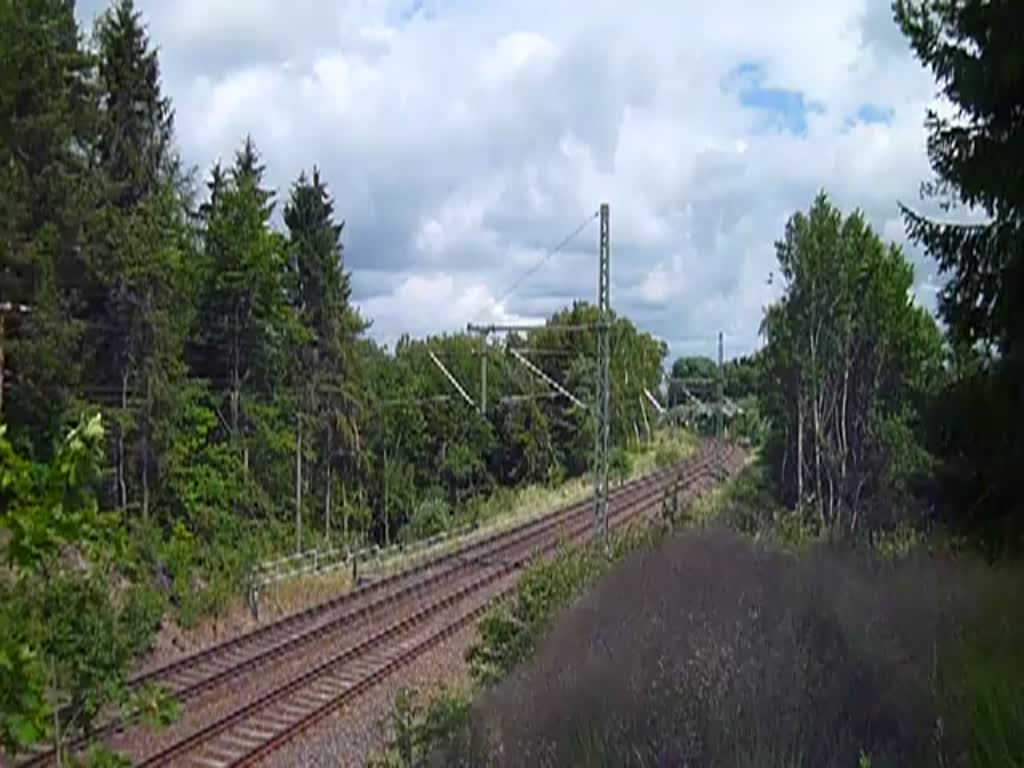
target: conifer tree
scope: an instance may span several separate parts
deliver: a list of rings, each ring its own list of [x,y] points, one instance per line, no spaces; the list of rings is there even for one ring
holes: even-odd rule
[[[333,202],[315,167],[311,179],[303,173],[296,182],[284,211],[284,220],[288,230],[288,285],[290,302],[304,331],[301,356],[303,361],[302,372],[297,381],[301,411],[310,423],[317,442],[318,472],[323,479],[324,520],[329,520],[334,503],[332,494],[338,469],[347,469],[351,475],[363,467],[359,425],[363,400],[361,374],[356,349],[357,337],[366,327],[350,303],[351,287],[348,273],[344,269],[341,236],[345,222],[335,223]]]
[[[117,392],[118,427],[114,443],[115,497],[121,507],[128,503],[129,487],[137,487],[143,518],[148,516],[153,484],[165,446],[171,438],[169,422],[184,372],[182,361],[184,318],[188,314],[185,276],[188,242],[184,205],[179,196],[179,162],[174,144],[172,108],[161,87],[159,62],[133,0],[118,0],[97,22],[95,36],[98,48],[98,79],[100,112],[97,160],[105,185],[105,238],[94,265],[104,292],[102,306],[95,309],[99,319],[91,336],[96,350],[95,384],[105,393]]]
[[[94,209],[95,182],[87,160],[88,149],[94,145],[95,108],[91,83],[93,60],[81,45],[79,31],[70,5],[62,0],[1,0],[0,5],[0,127],[0,294],[3,298],[0,325],[0,418],[10,424],[10,438],[45,460],[70,404],[78,393],[81,325],[76,316],[80,301],[88,292],[82,256],[88,251],[87,225]]]
[[[936,439],[938,452],[946,458],[946,499],[955,499],[965,525],[997,546],[1024,547],[1024,506],[1016,479],[1024,457],[1024,306],[1024,110],[1024,49],[1020,44],[1020,31],[1024,26],[1024,5],[1018,0],[898,0],[893,4],[897,22],[921,62],[933,72],[942,95],[954,108],[944,115],[932,110],[926,117],[929,157],[935,176],[923,191],[949,213],[937,222],[908,207],[903,208],[909,235],[934,258],[947,281],[939,296],[939,309],[950,331],[958,379],[937,410]],[[971,209],[985,220],[969,222],[954,209]]]

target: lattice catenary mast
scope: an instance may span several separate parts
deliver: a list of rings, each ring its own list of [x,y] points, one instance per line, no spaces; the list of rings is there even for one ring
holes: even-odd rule
[[[607,515],[608,508],[609,420],[610,300],[610,264],[609,207],[606,202],[600,205],[600,233],[597,340],[597,373],[595,411],[595,452],[594,469],[595,491],[595,522],[599,536],[606,539],[608,526]]]

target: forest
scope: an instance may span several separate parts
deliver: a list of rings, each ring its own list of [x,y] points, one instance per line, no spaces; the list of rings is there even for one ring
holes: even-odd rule
[[[294,512],[296,451],[302,454],[303,509],[314,535],[324,535],[326,520],[348,521],[334,531],[381,543],[390,540],[414,515],[417,498],[435,496],[453,509],[499,485],[557,481],[584,472],[593,441],[589,419],[547,389],[499,344],[463,333],[421,340],[401,338],[393,349],[382,348],[366,334],[370,323],[352,305],[342,246],[344,220],[335,212],[326,181],[314,167],[296,179],[283,202],[264,184],[264,168],[252,137],[243,137],[232,163],[210,167],[201,186],[181,163],[174,140],[172,104],[161,92],[159,61],[140,14],[129,1],[115,4],[84,39],[64,2],[30,2],[4,5],[4,49],[13,52],[4,76],[5,240],[2,279],[3,416],[7,439],[19,455],[37,463],[52,460],[57,441],[87,410],[102,413],[106,433],[100,500],[133,524],[169,530],[179,522],[204,540],[239,522],[289,520]],[[642,389],[658,387],[662,344],[621,317],[614,321],[614,445],[623,446],[648,434]],[[509,341],[583,401],[592,396],[595,334],[552,331],[525,333]],[[487,353],[491,405],[482,418],[466,418],[466,407],[427,354],[432,350],[473,396],[480,391],[480,353]],[[593,324],[597,311],[583,301],[552,316],[553,324]]]
[[[353,547],[422,538],[475,515],[495,490],[561,483],[588,474],[595,440],[591,411],[556,394],[522,363],[524,357],[586,405],[594,399],[597,307],[581,300],[554,313],[544,327],[500,339],[459,331],[382,346],[353,302],[344,249],[345,220],[318,168],[302,171],[287,190],[271,189],[255,138],[241,135],[233,158],[203,170],[184,166],[176,144],[173,106],[162,90],[158,51],[133,0],[117,0],[85,31],[65,0],[0,0],[0,547],[0,743],[11,754],[65,731],[88,733],[99,712],[126,706],[165,720],[173,706],[153,690],[127,695],[122,681],[168,611],[197,620],[236,596],[257,559],[324,543]],[[947,532],[990,560],[1016,557],[1024,543],[1024,504],[1013,474],[1024,462],[1024,176],[1021,54],[1012,33],[1024,23],[1016,3],[900,2],[894,4],[897,23],[958,114],[927,114],[928,155],[936,177],[923,188],[928,203],[946,211],[981,211],[983,223],[936,222],[907,200],[901,206],[910,240],[938,263],[944,282],[936,319],[910,299],[914,269],[901,247],[883,242],[859,210],[844,214],[822,193],[790,218],[775,247],[783,297],[765,310],[760,350],[722,366],[707,358],[680,358],[665,372],[666,345],[619,315],[611,326],[611,440],[614,464],[620,467],[662,426],[648,394],[665,392],[666,419],[708,434],[721,428],[760,450],[772,499],[807,536],[855,542],[900,528]],[[439,363],[463,386],[468,398],[452,387]]]
[[[117,677],[144,646],[168,605],[181,621],[194,621],[236,599],[257,559],[325,543],[346,548],[426,536],[479,513],[478,505],[498,487],[554,486],[588,471],[595,439],[591,415],[596,363],[596,308],[583,300],[554,313],[546,327],[500,339],[461,332],[424,339],[400,338],[391,350],[369,337],[370,322],[353,306],[343,247],[344,221],[318,168],[302,172],[284,193],[268,187],[257,143],[244,135],[232,160],[201,171],[182,164],[175,138],[173,105],[162,91],[159,55],[132,0],[118,0],[85,31],[64,0],[4,0],[0,5],[0,214],[4,220],[0,262],[0,522],[6,531],[3,615],[34,617],[21,625],[5,621],[0,659],[30,654],[0,685],[5,694],[2,739],[10,749],[35,740],[50,727],[41,714],[60,700],[74,712],[79,731],[120,692],[98,681]],[[626,452],[650,440],[655,414],[643,391],[658,389],[665,346],[623,317],[612,317],[612,464],[628,462]],[[487,363],[487,409],[464,401],[436,362],[482,402],[482,355]],[[578,404],[555,395],[510,349],[575,395]],[[93,622],[96,646],[72,648],[82,629],[63,620]],[[53,615],[60,603],[78,606],[62,619]]]

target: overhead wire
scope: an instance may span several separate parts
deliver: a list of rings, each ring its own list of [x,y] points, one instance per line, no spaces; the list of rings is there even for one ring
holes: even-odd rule
[[[546,251],[535,263],[522,274],[494,300],[493,305],[497,306],[503,302],[530,277],[546,264],[548,260],[558,253],[577,237],[588,225],[599,217],[599,210],[590,215],[579,225],[554,246]],[[480,312],[473,321],[479,320],[484,312]]]

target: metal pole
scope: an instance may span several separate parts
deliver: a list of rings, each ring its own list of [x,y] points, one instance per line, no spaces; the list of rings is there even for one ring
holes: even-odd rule
[[[717,426],[716,432],[718,440],[721,440],[723,432],[724,408],[724,378],[723,355],[723,333],[719,331],[718,338],[718,399]]]
[[[597,350],[597,372],[595,414],[595,450],[594,471],[595,493],[595,522],[598,536],[607,540],[609,411],[609,373],[610,351],[609,329],[610,315],[610,264],[609,205],[603,202],[600,207],[600,238],[599,261]]]
[[[296,442],[296,489],[295,493],[296,539],[296,553],[301,552],[301,478],[302,474],[301,461],[301,446],[302,442],[301,421],[297,421]]]
[[[480,353],[481,361],[481,383],[480,406],[480,411],[481,415],[486,415],[487,393],[487,336],[483,332],[480,337],[481,339]]]

